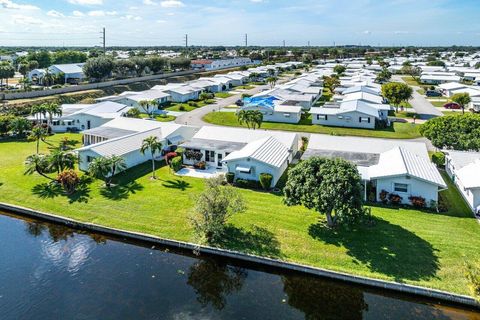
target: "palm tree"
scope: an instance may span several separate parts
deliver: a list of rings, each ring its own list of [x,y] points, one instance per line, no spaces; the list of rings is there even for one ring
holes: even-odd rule
[[[30,114],[34,116],[38,123],[41,115],[46,114],[46,104],[39,104],[41,105],[36,105],[32,106]]]
[[[246,124],[248,129],[250,129],[250,123],[248,115],[248,112],[245,110],[240,110],[237,114],[237,119],[240,125]]]
[[[139,106],[148,114],[150,118],[153,118],[153,112],[155,107],[158,107],[159,104],[157,100],[143,100],[139,102]]]
[[[64,151],[59,148],[57,148],[52,151],[48,157],[48,163],[49,163],[48,167],[49,171],[56,171],[58,174],[63,171],[67,169],[74,169],[75,164],[78,158],[76,157],[74,153]]]
[[[19,136],[23,136],[23,134],[31,128],[31,122],[27,119],[23,117],[16,117],[11,121],[10,126],[10,128],[15,134]]]
[[[47,68],[43,77],[42,78],[42,84],[45,86],[49,86],[54,83],[55,79],[55,75],[54,75],[50,72],[48,68]]]
[[[252,128],[255,130],[257,127],[260,128],[263,121],[263,115],[260,111],[256,110],[250,110],[249,113],[249,118]]]
[[[37,126],[33,127],[29,136],[29,139],[35,141],[36,141],[36,154],[40,153],[39,152],[39,145],[40,141],[44,141],[45,143],[45,140],[48,135],[46,130],[40,125],[35,125]]]
[[[52,181],[56,180],[46,175],[45,173],[48,169],[49,163],[47,156],[46,156],[42,154],[35,154],[28,157],[27,158],[25,162],[26,168],[24,174],[29,175],[30,175],[36,172],[37,173],[42,176]]]
[[[150,150],[151,155],[152,167],[152,179],[155,179],[155,161],[154,156],[156,152],[161,151],[162,147],[162,143],[160,142],[156,136],[152,136],[145,138],[142,143],[140,150],[140,152],[144,155],[147,150]]]
[[[268,77],[266,80],[267,83],[271,85],[269,86],[273,89],[275,87],[277,80],[277,78],[275,77]]]
[[[50,103],[45,105],[45,110],[48,115],[48,119],[49,125],[52,125],[53,121],[53,116],[61,116],[62,114],[62,107],[55,103]]]
[[[106,187],[110,189],[112,179],[115,174],[117,170],[122,170],[126,168],[126,165],[124,159],[115,155],[108,157],[97,157],[90,163],[88,171],[92,176],[101,177],[105,182]]]

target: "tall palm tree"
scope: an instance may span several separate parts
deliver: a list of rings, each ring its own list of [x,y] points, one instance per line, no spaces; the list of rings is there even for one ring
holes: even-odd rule
[[[249,113],[248,117],[252,127],[255,130],[257,127],[260,128],[263,122],[263,115],[260,111],[256,110],[250,110]]]
[[[275,86],[277,81],[277,78],[275,77],[268,77],[266,80],[266,81],[270,86],[272,90]]]
[[[45,105],[45,110],[48,115],[48,119],[49,125],[52,125],[53,121],[53,116],[61,116],[63,111],[62,110],[61,106],[55,103],[49,103]]]
[[[154,160],[155,153],[161,151],[162,147],[162,143],[160,142],[156,136],[151,136],[146,138],[145,138],[142,143],[140,150],[140,152],[144,155],[147,150],[150,150],[151,155],[152,169],[152,179],[156,179],[155,174],[155,158]]]
[[[240,125],[246,124],[248,129],[250,129],[250,123],[248,115],[248,111],[244,110],[240,110],[237,114],[237,119]]]
[[[35,141],[36,141],[36,154],[40,153],[39,152],[39,147],[40,141],[44,141],[45,143],[45,140],[48,135],[47,131],[40,125],[35,125],[37,126],[33,127],[29,136],[29,139]]]
[[[24,174],[29,175],[30,175],[36,172],[37,173],[43,177],[44,177],[52,181],[56,180],[46,175],[45,173],[48,169],[49,163],[47,156],[46,156],[42,154],[35,154],[28,157],[27,158],[25,162],[26,169],[24,173]]]

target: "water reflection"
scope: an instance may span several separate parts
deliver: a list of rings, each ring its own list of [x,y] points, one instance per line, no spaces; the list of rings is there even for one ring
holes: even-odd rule
[[[227,265],[226,263],[217,261],[211,258],[204,258],[204,260],[200,260],[192,265],[189,271],[187,284],[192,287],[197,295],[197,300],[204,306],[211,305],[218,310],[222,310],[226,305],[227,296],[231,295],[232,293],[240,291],[247,276],[247,271],[243,268]]]
[[[39,221],[0,214],[0,319],[161,319],[309,319],[460,319],[479,320],[478,313],[456,307],[447,307],[418,298],[336,282],[302,274],[282,271],[206,256],[195,256],[190,252],[164,248],[154,248],[151,244],[127,242]]]

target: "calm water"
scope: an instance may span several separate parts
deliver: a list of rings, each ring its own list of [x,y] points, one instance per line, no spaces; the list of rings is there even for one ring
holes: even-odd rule
[[[209,257],[198,257],[188,252],[174,252],[165,248],[152,248],[144,244],[129,243],[95,234],[84,233],[60,226],[0,213],[0,319],[175,319],[389,319],[480,319],[479,314],[456,307],[442,306],[431,301],[372,290],[298,274],[269,269],[256,268]]]

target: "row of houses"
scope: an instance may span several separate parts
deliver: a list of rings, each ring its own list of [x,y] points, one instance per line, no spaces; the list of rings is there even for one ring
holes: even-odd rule
[[[128,118],[117,118],[97,128],[84,131],[84,146],[77,150],[80,160],[80,169],[87,171],[90,163],[97,157],[116,155],[124,158],[128,169],[149,160],[149,155],[140,153],[141,142],[147,137],[156,136],[162,143],[166,151],[178,146],[184,148],[183,159],[184,165],[191,166],[203,161],[211,173],[221,173],[230,172],[234,174],[236,179],[259,180],[260,174],[269,173],[273,176],[272,187],[276,185],[291,163],[299,158],[300,138],[298,134],[286,132],[205,126],[198,127]],[[302,159],[318,156],[334,158],[343,158],[356,164],[364,182],[366,200],[367,190],[374,190],[375,200],[380,201],[382,191],[401,195],[403,203],[408,203],[409,196],[420,196],[426,199],[428,204],[438,201],[438,191],[447,187],[435,166],[430,162],[425,144],[420,142],[414,142],[319,135],[312,135],[307,151],[303,154]],[[157,157],[161,160],[162,154],[158,153]]]
[[[27,75],[28,79],[33,83],[38,84],[43,84],[45,76],[49,73],[54,76],[62,75],[64,79],[64,83],[77,84],[82,81],[86,78],[83,72],[83,67],[84,63],[75,63],[73,64],[61,64],[53,65],[45,69],[35,69],[30,71]]]

